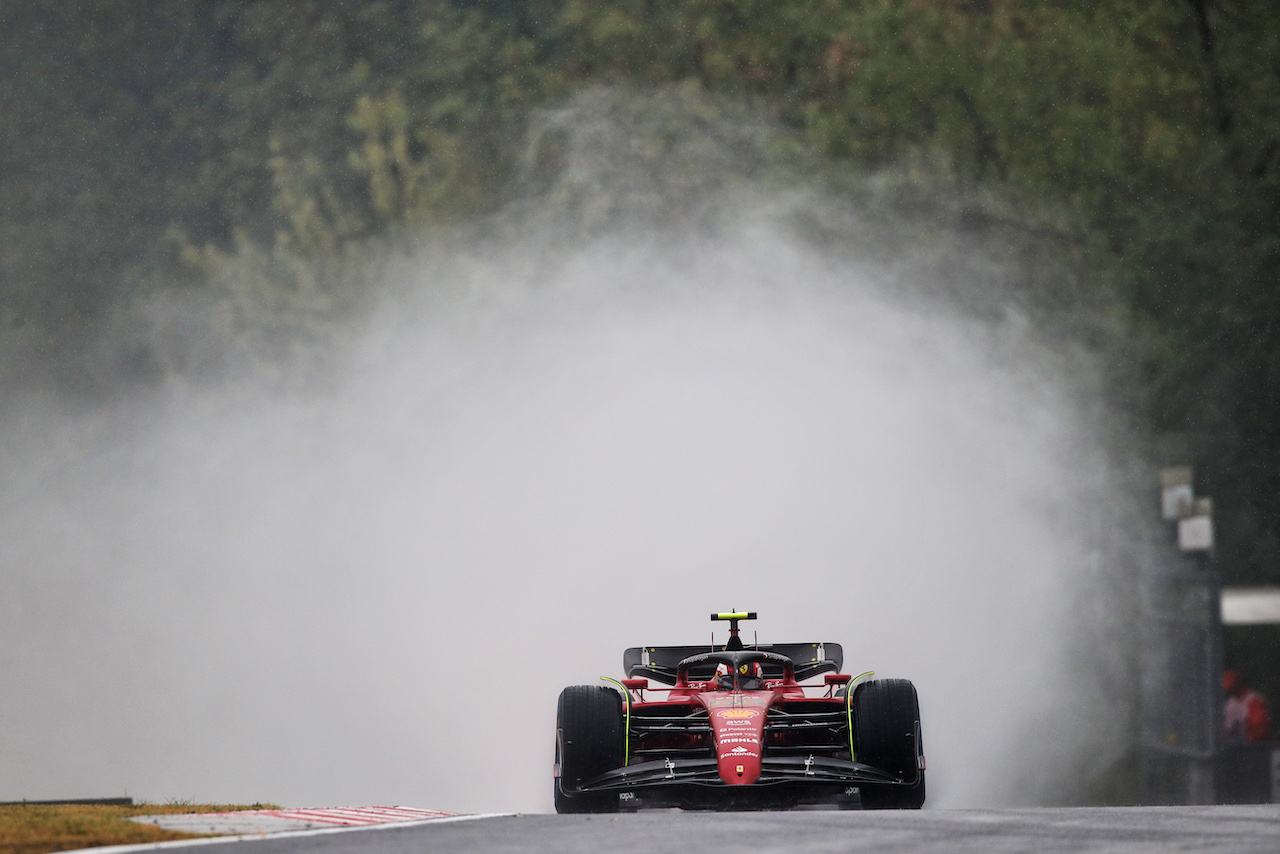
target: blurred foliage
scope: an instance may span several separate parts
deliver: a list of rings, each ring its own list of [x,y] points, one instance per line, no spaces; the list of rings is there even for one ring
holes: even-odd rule
[[[284,349],[363,305],[387,252],[430,230],[448,229],[503,206],[518,190],[531,112],[591,85],[686,86],[760,104],[839,167],[819,178],[839,193],[855,193],[836,172],[897,169],[922,206],[952,205],[956,223],[1037,231],[1091,271],[1069,298],[1057,292],[1068,275],[1046,275],[1031,283],[1042,303],[1088,299],[1110,306],[1140,376],[1139,412],[1153,433],[1168,434],[1200,470],[1200,490],[1218,500],[1223,564],[1231,581],[1280,583],[1280,448],[1269,432],[1280,416],[1280,6],[1261,0],[404,0],[32,0],[0,6],[0,194],[0,373],[96,387],[130,375],[146,382],[175,368],[139,337],[135,346],[103,350],[97,342],[125,308],[176,294],[196,295],[213,305],[223,334]]]
[[[0,342],[7,346],[0,368],[11,376],[57,370],[86,379],[78,363],[99,358],[94,332],[122,307],[159,291],[200,288],[228,301],[238,331],[269,331],[296,308],[293,326],[357,300],[369,277],[352,276],[351,254],[373,257],[357,246],[493,208],[528,104],[541,96],[553,72],[535,61],[533,42],[504,23],[442,0],[267,2],[252,0],[38,0],[0,7],[0,54],[7,72],[0,80],[0,190],[6,202],[0,213]],[[234,254],[270,274],[251,284],[245,275],[217,272]],[[144,353],[132,369],[151,374]]]

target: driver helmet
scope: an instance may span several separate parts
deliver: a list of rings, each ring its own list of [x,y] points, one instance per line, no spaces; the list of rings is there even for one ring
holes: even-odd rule
[[[758,690],[764,687],[764,671],[761,663],[757,661],[740,664],[738,668],[737,679],[740,688],[744,690]]]

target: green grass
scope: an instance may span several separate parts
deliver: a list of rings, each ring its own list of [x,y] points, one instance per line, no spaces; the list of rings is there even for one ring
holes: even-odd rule
[[[164,814],[184,814],[279,808],[269,804],[231,805],[197,804],[173,801],[165,804],[140,803],[131,806],[52,804],[0,805],[0,854],[34,854],[109,845],[148,843],[205,836],[210,834],[191,834],[165,830],[155,826],[127,820],[130,816]]]

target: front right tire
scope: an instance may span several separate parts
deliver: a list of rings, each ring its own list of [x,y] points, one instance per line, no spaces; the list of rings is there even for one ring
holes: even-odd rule
[[[554,801],[557,813],[594,813],[617,812],[619,807],[618,794],[613,792],[577,792],[582,784],[605,772],[621,767],[623,760],[623,720],[622,699],[616,691],[604,686],[571,686],[563,690],[558,701],[556,732],[556,766],[558,773],[555,779]]]

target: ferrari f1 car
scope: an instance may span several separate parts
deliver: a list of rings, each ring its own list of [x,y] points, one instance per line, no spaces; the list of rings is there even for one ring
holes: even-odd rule
[[[730,622],[728,643],[708,646],[640,647],[624,651],[624,679],[605,685],[571,686],[561,693],[557,710],[554,802],[558,813],[596,813],[652,807],[695,809],[780,809],[816,804],[873,809],[919,809],[925,800],[925,767],[917,693],[911,681],[844,675],[842,647],[832,642],[745,646],[739,636],[739,621],[756,619],[755,612],[712,613],[712,619]]]

